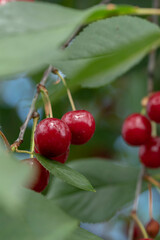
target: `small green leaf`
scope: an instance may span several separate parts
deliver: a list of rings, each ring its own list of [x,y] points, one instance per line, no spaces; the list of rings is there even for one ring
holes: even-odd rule
[[[48,194],[48,198],[56,201],[62,208],[73,216],[85,222],[100,222],[108,220],[128,203],[134,199],[136,182],[137,182],[137,177],[139,173],[139,168],[132,167],[116,163],[112,160],[92,159],[81,159],[70,163],[70,166],[75,169],[86,175],[87,177],[95,187],[97,193],[85,192],[80,190],[73,187],[67,185],[58,179],[53,182],[50,189]]]
[[[89,191],[95,192],[94,188],[92,186],[85,176],[65,165],[52,160],[46,158],[41,155],[37,154],[35,154],[35,155],[40,163],[50,172],[58,178],[59,178],[65,182],[76,187],[84,190]]]
[[[80,228],[77,228],[74,232],[67,240],[101,240],[103,239],[99,237],[79,227]]]

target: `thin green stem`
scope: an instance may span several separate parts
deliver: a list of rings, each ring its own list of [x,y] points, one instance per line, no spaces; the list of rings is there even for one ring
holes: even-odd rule
[[[135,8],[134,13],[137,15],[160,15],[160,9],[152,8]]]
[[[134,220],[137,224],[142,233],[144,238],[148,239],[148,235],[145,229],[145,228],[140,220],[136,214],[137,213],[132,213],[131,215]]]
[[[46,114],[46,118],[51,118],[53,117],[52,108],[48,93],[47,89],[43,86],[40,85],[39,87],[42,97],[44,103],[45,113]]]
[[[149,196],[149,215],[151,220],[153,217],[152,213],[153,211],[153,206],[152,193],[152,186],[149,182],[148,184]]]
[[[30,150],[32,154],[31,153],[31,158],[33,158],[34,146],[35,146],[34,139],[34,134],[39,118],[39,114],[37,117],[33,118],[33,123],[31,137],[31,141]]]
[[[20,150],[16,148],[17,149],[14,149],[15,152],[20,153],[25,153],[30,155],[33,154],[31,151],[24,150]],[[11,149],[12,151],[14,150],[12,149]]]
[[[62,81],[64,86],[65,86],[69,100],[73,111],[77,110],[76,109],[73,99],[71,93],[70,89],[69,89],[65,80],[62,75],[57,71],[59,70],[54,70],[54,73],[58,75],[58,76]]]
[[[152,121],[151,123],[152,129],[152,136],[155,137],[157,136],[157,127],[156,123]]]
[[[141,114],[144,115],[146,114],[146,108],[144,106],[141,110]]]

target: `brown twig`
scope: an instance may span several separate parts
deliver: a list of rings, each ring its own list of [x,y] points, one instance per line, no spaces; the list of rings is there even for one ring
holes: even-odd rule
[[[154,74],[155,66],[156,52],[154,49],[149,55],[148,70],[148,93],[151,93],[153,90]],[[151,19],[152,22],[158,25],[158,21],[159,17],[158,15],[153,15]],[[153,3],[153,8],[159,8],[159,0],[154,0]]]
[[[18,137],[14,144],[12,144],[12,147],[18,148],[23,141],[24,136],[26,129],[28,125],[28,123],[32,117],[32,115],[35,111],[35,108],[36,102],[38,98],[40,92],[38,87],[37,85],[37,90],[35,95],[32,101],[32,102],[29,112],[25,121],[21,127],[20,128],[20,132]],[[43,76],[39,84],[43,86],[44,86],[46,82],[48,77],[52,70],[52,66],[50,65],[46,71],[45,71]]]
[[[0,136],[3,140],[8,150],[10,150],[10,145],[6,137],[0,129]]]
[[[72,34],[70,38],[63,44],[62,49],[65,49],[67,46],[68,48],[68,46],[75,37],[88,25],[82,25],[78,27],[76,31]]]
[[[152,91],[153,93],[154,85],[154,76],[155,64],[156,52],[154,51],[152,51],[149,56],[148,69],[148,79],[147,83],[148,87],[148,93],[149,95]],[[145,167],[143,166],[142,166],[140,174],[138,180],[136,190],[135,198],[132,210],[132,212],[137,212],[138,203],[138,199],[141,192],[142,183],[144,176],[145,171]],[[129,238],[127,239],[131,240],[133,239],[134,222],[132,221],[130,225],[129,234]],[[153,0],[153,8],[158,8],[159,6],[159,0]],[[158,24],[158,16],[152,16],[152,21],[156,24]]]

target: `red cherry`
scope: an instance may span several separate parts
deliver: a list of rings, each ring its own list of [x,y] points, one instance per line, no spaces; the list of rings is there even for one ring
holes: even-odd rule
[[[36,149],[43,155],[49,158],[52,157],[56,157],[63,154],[68,150],[71,140],[71,134],[69,128],[66,123],[59,119],[53,118],[47,118],[43,120],[42,120],[37,126],[34,137],[35,145]]]
[[[63,121],[66,122],[70,129],[72,136],[71,143],[76,145],[83,144],[89,141],[93,135],[95,130],[95,122],[94,118],[91,113],[85,110],[78,110],[74,111],[71,111],[66,113],[62,118]]]
[[[30,159],[26,159],[22,161],[25,162],[30,165],[33,170],[37,172],[34,174],[36,174],[34,179],[32,183],[29,183],[27,187],[37,192],[42,192],[48,184],[49,180],[49,171],[44,168],[39,162],[36,158],[28,158]]]
[[[135,114],[129,115],[125,120],[122,127],[122,135],[125,141],[129,144],[134,146],[138,146],[144,144],[150,139],[151,135],[151,125],[148,119],[144,116],[140,114],[136,113]]]
[[[154,238],[158,235],[160,227],[159,223],[155,220],[153,219],[151,219],[146,226],[146,230],[147,232],[150,237]]]
[[[155,138],[151,138],[146,144],[141,146],[139,150],[139,156],[142,163],[147,167],[152,168],[156,168],[160,167],[160,138],[158,137],[153,137]]]
[[[150,96],[150,97],[147,104],[147,113],[149,117],[151,120],[157,122],[155,123],[160,123],[160,91],[158,92],[157,92]]]
[[[59,156],[51,158],[50,159],[58,162],[65,163],[67,160],[69,153],[69,148],[65,153]],[[37,149],[35,147],[34,150],[36,153],[39,153]]]
[[[154,240],[152,239],[138,239],[141,240]]]
[[[62,163],[62,164],[66,162],[68,158],[69,152],[69,147],[68,149],[65,153],[61,155],[56,157],[50,158],[51,159],[58,162]]]
[[[134,240],[137,239],[142,236],[142,234],[140,229],[136,224],[134,227],[133,234],[133,238]]]

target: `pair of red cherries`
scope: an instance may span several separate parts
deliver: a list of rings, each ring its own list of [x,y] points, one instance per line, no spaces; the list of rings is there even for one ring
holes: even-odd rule
[[[80,145],[84,144],[90,140],[94,133],[95,129],[95,122],[94,118],[91,113],[85,110],[77,110],[68,112],[63,116],[61,120],[56,118],[48,118],[44,119],[37,125],[34,136],[35,146],[35,152],[40,154],[50,159],[61,163],[65,163],[68,157],[69,153],[70,144]],[[37,173],[33,183],[28,186],[33,190],[37,192],[42,192],[48,184],[49,180],[49,172],[40,164],[36,158],[30,158],[25,160],[33,169],[37,169]]]
[[[160,137],[152,137],[151,134],[152,129],[150,120],[156,122],[156,123],[160,123],[160,91],[155,93],[150,96],[146,108],[149,119],[147,117],[137,113],[131,115],[126,118],[123,124],[122,131],[122,135],[124,139],[129,145],[136,146],[140,146],[139,154],[140,160],[146,167],[151,168],[156,168],[160,167]]]

